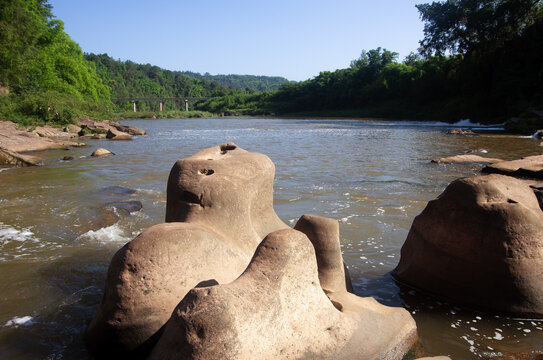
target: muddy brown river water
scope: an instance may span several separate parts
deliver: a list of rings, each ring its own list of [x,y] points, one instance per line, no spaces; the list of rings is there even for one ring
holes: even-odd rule
[[[109,260],[115,251],[145,228],[164,221],[167,177],[173,162],[207,147],[230,141],[247,150],[267,154],[276,165],[275,196],[274,207],[281,219],[292,226],[301,215],[307,213],[335,218],[340,222],[341,240],[345,260],[349,267],[356,295],[371,296],[386,305],[406,307],[415,318],[422,343],[430,355],[448,355],[455,359],[489,358],[510,352],[543,351],[543,320],[505,317],[463,308],[398,285],[389,274],[399,261],[400,250],[414,217],[454,179],[479,173],[482,165],[431,165],[430,159],[470,152],[484,156],[510,159],[543,153],[540,141],[526,137],[508,136],[486,131],[479,137],[448,136],[443,133],[450,125],[434,122],[358,120],[297,120],[246,118],[211,119],[127,121],[123,123],[145,129],[149,134],[124,143],[90,139],[86,148],[42,152],[48,166],[38,168],[0,169],[0,359],[83,359],[87,357],[81,338],[82,333],[100,302]],[[110,226],[100,226],[100,210],[110,201],[141,200],[143,209]],[[96,147],[104,147],[117,154],[113,157],[91,158],[90,154]],[[135,189],[133,194],[124,193],[116,187]],[[73,161],[60,161],[66,155],[75,156]]]

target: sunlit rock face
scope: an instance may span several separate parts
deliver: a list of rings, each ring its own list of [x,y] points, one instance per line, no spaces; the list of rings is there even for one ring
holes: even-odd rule
[[[188,158],[178,161],[173,167],[168,181],[166,223],[152,226],[122,248],[114,256],[109,267],[103,299],[95,316],[85,333],[85,341],[90,352],[96,357],[110,357],[114,354],[138,354],[147,352],[155,343],[160,328],[165,324],[174,308],[190,289],[201,283],[227,283],[238,277],[247,266],[257,246],[269,232],[287,227],[273,211],[273,190],[274,164],[265,155],[244,151],[231,142],[204,150]]]
[[[198,152],[189,158],[180,160],[173,166],[168,180],[166,222],[150,227],[118,251],[110,262],[103,299],[84,336],[89,353],[95,358],[168,358],[206,359],[227,358],[303,358],[307,356],[321,358],[369,358],[397,359],[408,350],[416,338],[416,325],[406,310],[382,306],[372,299],[364,299],[347,292],[348,277],[345,273],[339,242],[339,226],[336,220],[304,215],[296,226],[299,231],[291,229],[278,218],[273,209],[273,193],[274,165],[266,155],[248,152],[230,142]]]
[[[400,359],[409,349],[417,338],[415,322],[404,309],[383,306],[371,298],[361,298],[347,292],[343,272],[343,261],[331,252],[316,255],[314,246],[305,234],[295,230],[287,229],[273,232],[262,241],[248,267],[239,278],[228,284],[192,289],[175,309],[158,343],[151,354],[151,359],[382,359]],[[322,290],[319,280],[322,274],[334,290]],[[317,265],[317,258],[321,259],[324,268],[321,272]]]
[[[401,260],[394,272],[396,279],[436,295],[456,302],[503,312],[543,316],[543,279],[540,272],[543,267],[543,214],[536,194],[538,190],[531,187],[525,182],[508,176],[496,175],[485,175],[459,179],[452,182],[438,198],[430,202],[421,214],[415,218],[406,241],[401,250]]]

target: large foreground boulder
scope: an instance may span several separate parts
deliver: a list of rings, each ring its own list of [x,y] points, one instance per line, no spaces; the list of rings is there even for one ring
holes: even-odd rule
[[[409,349],[417,338],[415,324],[408,312],[403,309],[386,307],[369,298],[361,298],[346,292],[343,274],[343,260],[335,256],[336,251],[326,252],[320,257],[327,274],[318,271],[315,250],[307,236],[295,230],[287,229],[274,232],[267,236],[257,249],[248,267],[240,277],[229,284],[192,289],[176,308],[166,326],[164,332],[149,359],[378,359],[400,359]],[[321,287],[319,280],[323,274],[328,286],[343,294],[342,301],[330,301]],[[321,249],[330,247],[323,243]]]
[[[274,166],[270,159],[264,155],[245,151],[231,142],[204,150],[188,158],[178,161],[173,167],[168,181],[166,223],[152,226],[122,248],[114,255],[108,271],[103,299],[84,336],[89,351],[95,358],[130,357],[146,356],[160,335],[160,330],[169,318],[173,310],[190,289],[200,284],[229,283],[238,277],[247,266],[257,246],[268,233],[288,227],[277,216],[273,210],[273,188]]]
[[[405,309],[385,307],[370,298],[360,298],[347,291],[350,285],[341,254],[338,221],[304,214],[293,231],[279,219],[273,209],[273,188],[274,166],[270,159],[261,154],[247,152],[231,142],[199,152],[174,164],[168,180],[166,223],[152,226],[122,248],[114,256],[109,267],[103,299],[95,316],[84,334],[84,339],[92,358],[135,358],[230,359],[323,358],[346,359],[400,359],[417,339],[415,322]]]
[[[488,308],[501,312],[543,316],[543,278],[540,273],[543,268],[543,213],[534,190],[526,182],[507,176],[493,174],[459,179],[450,184],[436,200],[430,201],[422,213],[415,218],[405,243],[402,248],[400,262],[393,274],[398,280],[449,300],[482,308]]]

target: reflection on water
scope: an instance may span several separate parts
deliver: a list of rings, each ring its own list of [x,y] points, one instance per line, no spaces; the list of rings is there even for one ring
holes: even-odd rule
[[[231,140],[243,148],[268,155],[276,165],[275,211],[291,227],[303,213],[307,213],[335,218],[340,222],[342,249],[352,277],[355,291],[359,296],[372,296],[384,304],[406,307],[415,317],[424,346],[431,355],[447,354],[456,359],[486,358],[504,352],[543,349],[543,323],[538,320],[509,319],[459,308],[396,284],[388,273],[398,264],[400,250],[414,217],[455,178],[479,173],[481,165],[446,165],[430,164],[429,159],[471,152],[490,157],[509,159],[542,153],[538,140],[490,134],[477,137],[457,137],[443,135],[444,124],[411,122],[252,119],[199,119],[195,120],[156,120],[126,121],[126,123],[147,130],[149,135],[126,142],[112,142],[105,140],[89,140],[90,147],[70,150],[73,161],[60,161],[68,152],[61,150],[41,153],[48,163],[47,167],[3,170],[0,174],[0,352],[1,358],[86,358],[80,335],[99,303],[109,260],[118,248],[149,226],[164,221],[166,182],[170,168],[177,159],[189,156],[200,149]],[[97,228],[96,224],[102,208],[109,202],[135,200],[143,202],[143,210],[123,218],[116,224]],[[92,158],[88,156],[96,147],[105,147],[118,155],[105,158]],[[112,185],[138,190],[134,193],[109,194],[102,191]]]

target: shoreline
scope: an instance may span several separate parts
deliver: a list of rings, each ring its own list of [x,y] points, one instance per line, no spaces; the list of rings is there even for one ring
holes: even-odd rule
[[[41,126],[28,126],[22,127],[11,121],[0,120],[0,167],[15,167],[38,166],[43,165],[43,161],[40,157],[32,155],[32,153],[48,150],[61,149],[67,149],[88,146],[80,140],[88,138],[107,138],[113,140],[131,140],[133,136],[145,135],[146,131],[106,120],[96,121],[85,119],[79,119],[77,125],[73,124],[68,125],[63,128],[59,128],[47,125]]]

